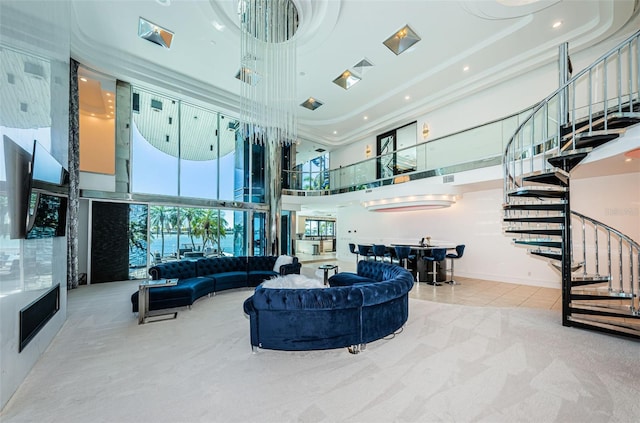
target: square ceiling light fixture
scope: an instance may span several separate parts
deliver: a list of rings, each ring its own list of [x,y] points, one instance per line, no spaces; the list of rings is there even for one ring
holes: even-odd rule
[[[310,97],[304,102],[300,104],[301,106],[313,111],[323,105],[323,103],[312,97]]]
[[[382,43],[386,46],[397,55],[401,54],[412,46],[416,43],[422,39],[407,25],[406,25]]]
[[[333,80],[334,83],[347,90],[357,83],[362,79],[348,70],[345,70],[340,76]]]
[[[169,49],[171,45],[174,34],[173,32],[159,26],[141,17],[140,16],[139,21],[138,36],[162,47]]]

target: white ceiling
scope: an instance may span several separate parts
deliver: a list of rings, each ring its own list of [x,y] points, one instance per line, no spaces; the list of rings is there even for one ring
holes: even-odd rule
[[[301,107],[298,112],[299,132],[302,142],[298,150],[309,153],[319,147],[329,150],[401,125],[473,92],[485,89],[515,75],[556,61],[558,45],[568,41],[573,52],[586,48],[611,35],[628,22],[637,3],[633,0],[592,0],[588,1],[532,0],[468,0],[464,1],[374,0],[296,0],[302,22],[296,35],[298,48],[298,104],[312,96],[325,104],[314,112]],[[102,1],[72,0],[72,56],[85,65],[123,80],[194,99],[227,113],[238,114],[240,81],[235,78],[240,62],[239,33],[235,0],[209,1],[172,0]],[[139,16],[176,33],[170,50],[165,49],[136,36]],[[398,57],[381,43],[407,23],[423,40]],[[364,57],[375,65],[362,75],[362,81],[347,91],[331,82],[345,70],[350,69]],[[562,25],[554,30],[552,23],[562,20]]]

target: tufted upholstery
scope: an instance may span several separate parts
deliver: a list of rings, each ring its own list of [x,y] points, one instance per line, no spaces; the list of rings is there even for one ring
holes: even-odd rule
[[[251,345],[258,347],[281,350],[308,350],[337,348],[366,343],[379,339],[396,331],[405,323],[408,317],[408,293],[413,285],[413,278],[407,270],[399,266],[380,262],[360,261],[357,271],[365,273],[370,277],[348,273],[359,278],[359,282],[341,286],[333,286],[322,289],[271,289],[258,286],[252,296],[245,301],[244,309],[250,318]]]
[[[170,287],[160,287],[149,289],[149,310],[155,310],[192,305],[198,298],[217,291],[257,285],[263,281],[277,275],[272,269],[278,257],[272,256],[262,256],[244,257],[216,257],[174,261],[159,264],[150,268],[149,273],[152,279],[178,279],[178,285]],[[293,263],[281,267],[280,274],[300,273],[301,264],[295,256]],[[131,297],[133,313],[138,311],[138,292],[136,291]]]
[[[179,261],[173,261],[164,263],[150,268],[149,273],[153,280],[178,278],[178,279],[194,277],[197,275],[196,270],[196,262],[191,260],[181,260]]]

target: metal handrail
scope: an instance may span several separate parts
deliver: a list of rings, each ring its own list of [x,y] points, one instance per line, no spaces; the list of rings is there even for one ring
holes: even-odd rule
[[[628,292],[634,299],[640,291],[640,243],[616,229],[597,220],[575,211],[571,211],[572,216],[579,219],[581,223],[582,242],[583,254],[583,275],[587,275],[587,268],[586,241],[587,235],[585,221],[593,225],[595,242],[595,261],[596,275],[599,275],[600,252],[598,248],[598,231],[603,229],[606,233],[607,241],[607,259],[609,283],[609,291],[613,291],[621,293]],[[614,289],[612,285],[612,268],[611,268],[613,261],[611,235],[617,236],[618,250],[619,257],[617,258],[619,266],[618,271],[618,287]],[[629,286],[624,285],[625,278],[623,277],[625,273],[623,266],[623,245],[625,242],[628,246],[629,258],[628,268],[629,276]],[[634,281],[637,269],[637,287],[634,286]],[[637,260],[634,268],[634,256]],[[632,252],[636,249],[636,255]]]
[[[598,110],[602,109],[604,117],[604,129],[608,129],[606,118],[611,109],[610,102],[617,101],[617,112],[623,112],[623,104],[628,102],[629,110],[633,111],[634,101],[638,102],[638,87],[640,87],[640,41],[640,30],[632,35],[571,78],[534,107],[531,113],[518,127],[506,145],[503,156],[505,203],[509,202],[508,193],[511,189],[519,187],[518,176],[525,174],[524,166],[528,165],[528,171],[532,172],[539,169],[546,170],[550,167],[546,162],[547,154],[556,149],[556,154],[560,153],[562,146],[562,107],[558,107],[554,117],[549,112],[553,99],[559,102],[564,98],[572,100],[572,105],[568,111],[571,117],[571,134],[575,133],[580,109],[587,108],[587,115],[582,117],[588,121],[587,129],[589,134],[593,133],[594,117],[594,105],[598,105]],[[617,65],[617,74],[616,95],[613,100],[609,99],[607,83],[607,62],[614,58]],[[597,102],[594,98],[593,70],[600,66],[604,66],[603,101]],[[585,92],[581,92],[588,101],[583,107],[576,107],[578,86],[582,81],[587,88]],[[622,67],[623,53],[628,61],[628,85],[624,87],[622,81],[623,65]],[[544,119],[540,137],[536,139],[536,118]],[[555,117],[555,133],[550,134],[549,119]],[[530,142],[525,148],[524,141],[528,129],[530,133]],[[636,92],[633,86],[634,58],[635,64]],[[575,135],[570,142],[574,150],[576,140]],[[632,49],[634,41],[637,51],[635,55]],[[535,156],[540,157],[540,164],[534,161]],[[572,87],[572,96],[567,95]],[[623,93],[623,89],[628,87],[628,92]]]

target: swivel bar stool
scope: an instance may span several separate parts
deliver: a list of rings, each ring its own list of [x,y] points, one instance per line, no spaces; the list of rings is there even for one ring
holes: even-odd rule
[[[369,257],[373,256],[373,254],[371,250],[371,245],[364,245],[358,244],[358,250],[359,254],[368,260]]]
[[[442,248],[436,248],[431,250],[431,256],[425,256],[422,258],[426,261],[433,263],[432,268],[432,272],[427,272],[427,274],[433,275],[433,280],[425,282],[430,285],[439,286],[443,285],[437,280],[437,276],[436,263],[439,262],[444,261],[446,256],[446,249]]]
[[[354,243],[349,243],[349,248],[350,252],[356,255],[356,267],[358,262],[359,256],[359,251],[354,248],[356,248]]]
[[[377,244],[373,244],[372,249],[375,262],[376,260],[377,262],[377,257],[380,257],[382,262],[384,260],[386,250],[386,246],[385,245]]]
[[[447,254],[446,257],[450,259],[451,263],[451,278],[449,282],[448,280],[448,283],[454,285],[458,284],[459,285],[460,283],[455,281],[454,278],[454,264],[455,260],[462,258],[464,251],[465,247],[464,243],[463,245],[457,245],[456,248],[456,254],[452,253]]]

